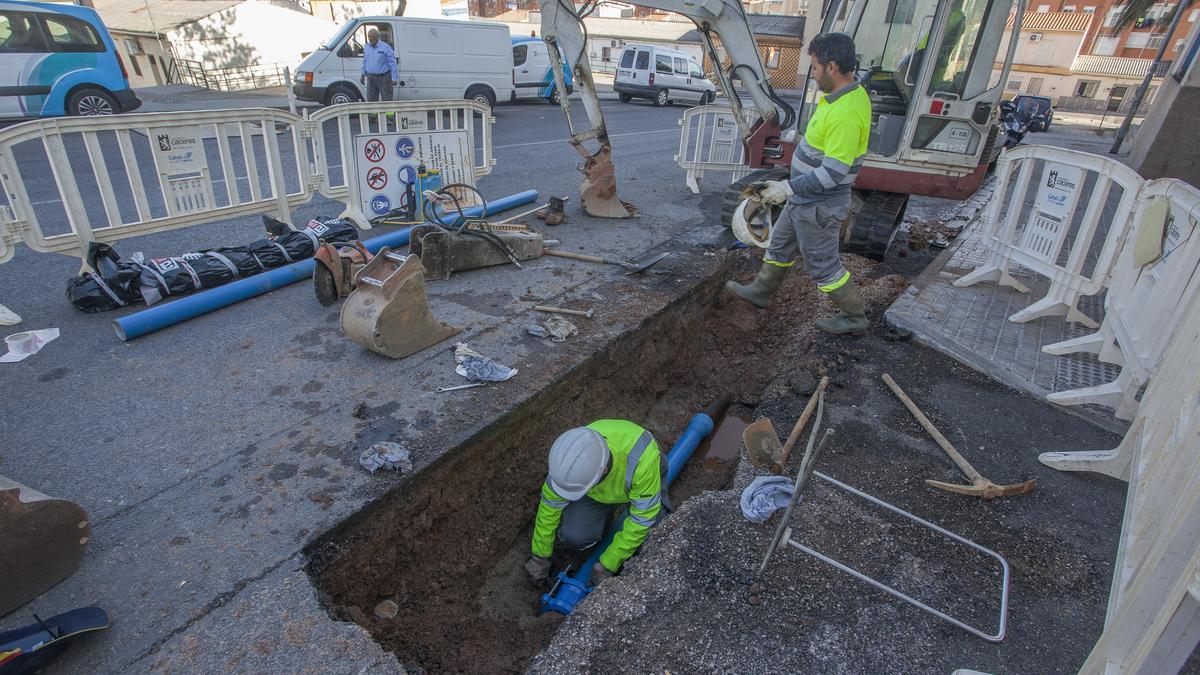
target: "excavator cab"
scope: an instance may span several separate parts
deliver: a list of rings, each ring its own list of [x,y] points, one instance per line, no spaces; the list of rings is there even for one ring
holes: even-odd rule
[[[857,183],[858,188],[963,199],[975,191],[984,173],[978,170],[994,160],[996,115],[1017,43],[1020,21],[1015,21],[1007,54],[999,54],[1010,13],[1023,13],[1023,0],[844,0],[827,14],[824,29],[851,34],[859,50],[860,77],[873,103],[873,122],[867,164]]]

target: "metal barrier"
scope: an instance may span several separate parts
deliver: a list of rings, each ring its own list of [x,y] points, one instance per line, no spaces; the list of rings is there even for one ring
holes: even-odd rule
[[[981,220],[984,244],[989,250],[988,262],[953,283],[960,287],[989,280],[1025,293],[1030,290],[1009,273],[1016,264],[1050,279],[1050,287],[1045,297],[1009,317],[1013,322],[1026,322],[1043,316],[1066,315],[1066,319],[1097,329],[1098,323],[1077,309],[1078,298],[1101,292],[1129,227],[1131,210],[1143,181],[1135,171],[1117,161],[1090,153],[1030,144],[1003,153],[998,171],[998,190]],[[1079,204],[1087,204],[1082,213],[1076,213]]]
[[[495,121],[486,105],[462,100],[341,104],[321,109],[307,118],[306,133],[312,141],[314,174],[320,178],[317,188],[323,196],[347,203],[342,215],[366,230],[370,227],[369,219],[400,205],[404,190],[399,186],[415,177],[417,165],[442,169],[442,184],[465,183],[475,187],[477,179],[491,172],[493,166],[491,125]],[[337,148],[331,148],[325,130],[326,124],[336,125]],[[474,205],[474,195],[464,194],[465,204]],[[338,169],[339,179],[334,179],[334,168]],[[482,154],[477,156],[477,140]]]
[[[704,171],[731,171],[731,184],[751,173],[753,169],[745,165],[744,146],[734,113],[728,106],[706,105],[688,109],[678,123],[682,128],[679,152],[674,159],[686,172],[686,183],[694,194],[700,194],[699,182],[703,179]]]
[[[1176,307],[1181,320],[1171,333],[1161,369],[1146,391],[1141,410],[1119,449],[1131,478],[1104,630],[1080,672],[1085,673],[1175,673],[1181,669],[1200,640],[1200,472],[1200,400],[1196,375],[1200,370],[1200,296]]]
[[[1105,317],[1096,333],[1043,347],[1044,352],[1057,355],[1079,352],[1094,352],[1101,360],[1122,365],[1120,375],[1113,382],[1086,388],[1054,393],[1048,399],[1062,405],[1098,404],[1116,408],[1118,418],[1131,419],[1138,408],[1136,394],[1155,374],[1176,326],[1183,318],[1179,310],[1200,294],[1200,190],[1176,179],[1160,179],[1146,182],[1139,194],[1136,210],[1131,219],[1136,224],[1120,254],[1105,301]]]
[[[19,240],[36,251],[85,256],[89,242],[114,242],[125,238],[262,213],[290,221],[291,210],[311,200],[314,192],[348,203],[343,214],[365,229],[371,227],[361,205],[372,198],[355,179],[355,149],[388,132],[397,138],[384,153],[400,153],[440,170],[445,183],[462,182],[474,186],[477,178],[492,170],[490,115],[485,106],[466,101],[361,103],[329,107],[305,119],[281,110],[263,108],[36,120],[0,130],[0,184],[7,204],[0,204],[0,264],[10,259]],[[387,181],[396,186],[416,174],[403,163],[385,168]],[[325,123],[336,125],[337,154],[328,153]]]

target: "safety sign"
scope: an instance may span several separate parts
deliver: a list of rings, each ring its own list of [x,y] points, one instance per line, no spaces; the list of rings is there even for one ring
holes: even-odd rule
[[[379,191],[384,189],[388,182],[388,177],[384,168],[376,166],[369,169],[366,176],[367,185],[373,190]]]
[[[461,183],[475,185],[473,147],[467,132],[460,130],[425,131],[384,134],[363,134],[355,137],[356,165],[352,180],[356,183],[361,209],[368,214],[381,214],[403,202],[405,187],[416,182],[418,166],[423,165],[429,170],[440,170],[442,184]],[[473,194],[463,194],[464,204],[473,205]]]
[[[198,126],[151,130],[152,137],[151,142],[155,150],[155,160],[160,173],[170,175],[199,172],[206,168],[202,134]]]
[[[368,141],[364,149],[364,154],[367,160],[374,163],[381,162],[384,158],[386,153],[386,149],[383,143],[377,139],[373,139]]]

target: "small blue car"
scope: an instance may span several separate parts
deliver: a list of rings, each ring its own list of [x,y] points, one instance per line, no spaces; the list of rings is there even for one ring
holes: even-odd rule
[[[119,56],[112,38],[94,9],[73,5],[0,0],[0,119],[16,119],[70,115],[110,115],[136,109],[142,104],[130,87],[124,65]]]

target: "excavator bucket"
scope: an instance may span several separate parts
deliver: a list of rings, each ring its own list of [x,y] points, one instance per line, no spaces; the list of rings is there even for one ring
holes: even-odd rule
[[[342,330],[350,340],[374,352],[393,358],[402,358],[442,341],[460,332],[462,328],[443,324],[435,318],[427,302],[424,280],[424,271],[419,258],[413,255],[405,256],[393,253],[386,246],[365,266],[354,275],[356,287],[344,303],[341,312]]]
[[[90,537],[90,518],[81,506],[73,502],[48,496],[0,475],[0,542],[4,542],[0,561],[0,615],[6,614],[38,596],[72,573],[79,563]]]
[[[615,173],[611,155],[611,145],[604,141],[596,153],[587,155],[582,146],[576,146],[585,156],[583,171],[585,178],[580,187],[582,207],[586,214],[602,218],[629,218],[636,215],[636,209],[630,204],[618,199]]]

